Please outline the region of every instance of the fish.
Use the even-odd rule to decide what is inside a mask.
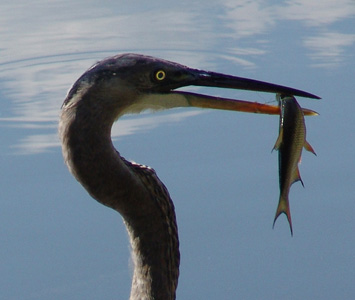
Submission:
[[[306,139],[306,129],[303,110],[302,109],[294,97],[289,95],[277,95],[277,99],[279,103],[280,111],[280,118],[279,135],[273,148],[273,150],[279,150],[279,155],[278,159],[279,163],[279,177],[280,197],[273,224],[273,229],[277,219],[282,213],[286,214],[292,237],[293,235],[292,223],[289,203],[289,191],[292,184],[298,181],[304,186],[299,170],[298,165],[300,161],[303,148],[311,152],[316,155],[315,151]],[[314,112],[310,115],[318,115],[318,113]]]

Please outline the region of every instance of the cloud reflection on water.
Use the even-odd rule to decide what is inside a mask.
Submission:
[[[335,67],[342,63],[346,55],[345,47],[351,47],[355,42],[355,34],[348,34],[333,32],[327,32],[317,36],[308,38],[304,40],[304,45],[315,52],[309,56],[315,61],[314,65],[320,67]]]
[[[346,50],[346,47],[350,47],[355,43],[354,34],[344,33],[338,32],[331,28],[334,23],[350,21],[355,15],[355,6],[353,0],[345,0],[335,1],[331,0],[313,1],[303,0],[287,1],[282,5],[277,5],[260,0],[254,1],[236,1],[228,0],[223,3],[225,7],[225,15],[220,18],[226,22],[226,27],[232,29],[233,33],[230,37],[236,39],[240,39],[255,35],[257,40],[265,42],[265,34],[269,34],[284,21],[293,21],[300,22],[304,26],[313,30],[306,30],[299,36],[294,38],[301,38],[303,41],[302,45],[309,50],[308,56],[316,62],[316,66],[326,67],[333,66],[339,66],[344,60],[343,54]],[[273,42],[271,37],[268,42]]]
[[[353,0],[341,0],[337,1],[331,0],[311,1],[307,0],[297,0],[293,1],[289,0],[285,2],[285,6],[279,6],[277,15],[278,15],[280,19],[299,21],[303,23],[307,26],[324,26],[350,18],[355,15],[355,6]]]
[[[340,66],[344,61],[345,53],[355,42],[355,34],[336,31],[333,25],[348,21],[355,13],[355,7],[352,0],[326,0],[314,2],[306,0],[288,1],[278,5],[263,0],[249,1],[239,1],[225,0],[218,3],[188,2],[190,9],[186,10],[182,4],[172,7],[164,2],[137,10],[136,5],[128,5],[122,10],[117,7],[86,5],[88,9],[82,10],[82,1],[43,4],[40,0],[29,8],[27,4],[17,5],[15,11],[13,4],[4,4],[0,13],[0,32],[2,36],[2,45],[0,63],[0,87],[11,101],[10,116],[2,115],[1,122],[6,125],[14,121],[24,128],[38,126],[42,122],[44,128],[48,128],[48,122],[57,122],[60,106],[69,87],[80,74],[99,58],[120,52],[143,52],[173,60],[194,67],[209,69],[216,69],[215,64],[216,60],[229,62],[242,68],[257,68],[253,58],[264,55],[273,50],[270,46],[276,38],[272,33],[285,22],[297,22],[308,29],[299,33],[299,46],[307,49],[306,55],[314,62],[314,66],[326,68]],[[19,148],[37,152],[59,144],[55,133],[42,135],[38,133],[21,140]],[[139,123],[124,127],[129,135],[148,123]],[[150,122],[168,122],[169,118],[158,119],[154,117]]]
[[[156,114],[152,115],[144,114],[138,117],[132,117],[120,120],[118,126],[114,125],[112,129],[112,138],[115,140],[123,136],[151,130],[162,124],[167,124],[177,122],[181,122],[183,119],[201,114],[207,111],[195,110],[187,111],[164,114]],[[59,147],[60,145],[58,134],[40,134],[28,135],[19,141],[19,143],[13,147],[16,154],[36,154],[48,151],[55,147]]]

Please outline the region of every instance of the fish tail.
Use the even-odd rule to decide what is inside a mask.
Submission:
[[[273,228],[278,217],[283,213],[285,214],[289,223],[291,234],[292,237],[293,235],[293,231],[292,226],[291,215],[289,205],[288,197],[285,197],[281,195],[279,201],[273,224]]]

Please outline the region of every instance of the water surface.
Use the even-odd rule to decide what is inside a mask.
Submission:
[[[58,117],[61,105],[71,84],[91,65],[104,57],[125,52],[137,52],[172,60],[193,67],[259,79],[303,89],[321,96],[322,101],[299,99],[301,105],[319,111],[320,117],[307,118],[308,140],[316,150],[318,157],[304,153],[300,168],[305,189],[298,183],[293,184],[290,195],[294,234],[291,239],[286,218],[280,217],[272,231],[272,223],[278,200],[278,177],[277,154],[271,153],[278,131],[278,117],[216,111],[179,109],[152,114],[126,116],[115,125],[113,134],[116,146],[125,157],[154,167],[168,188],[175,203],[179,227],[182,258],[177,299],[336,299],[349,299],[355,296],[354,218],[355,208],[354,172],[355,124],[352,110],[354,81],[355,7],[353,0],[331,1],[216,1],[209,3],[202,1],[157,1],[147,4],[119,1],[38,1],[15,1],[0,5],[0,31],[1,35],[0,60],[1,192],[0,229],[0,290],[5,299],[128,299],[132,271],[127,236],[119,215],[95,202],[71,176],[63,163],[57,132]],[[274,101],[274,95],[203,88],[189,90],[265,103]]]

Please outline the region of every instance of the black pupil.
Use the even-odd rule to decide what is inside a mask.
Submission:
[[[164,78],[164,72],[162,71],[158,71],[156,76],[158,80],[159,79],[160,80]]]

